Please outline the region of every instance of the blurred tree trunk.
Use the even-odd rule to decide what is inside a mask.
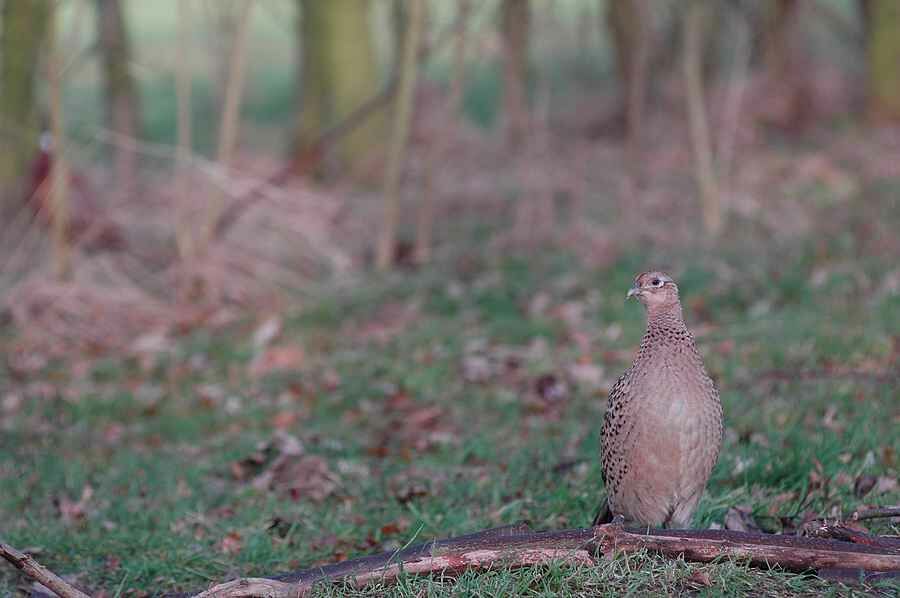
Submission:
[[[45,39],[51,13],[51,3],[47,0],[33,0],[21,1],[7,0],[0,4],[0,85],[0,201],[10,201],[5,207],[13,208],[20,199],[23,177],[28,164],[35,154],[39,138],[38,112],[36,108],[35,77],[41,44]]]
[[[507,142],[510,148],[519,147],[526,135],[528,124],[528,107],[527,94],[529,67],[530,32],[531,18],[529,0],[502,0],[501,9],[501,25],[504,47],[503,95],[504,117],[504,125]]]
[[[763,57],[764,58],[769,90],[769,101],[772,105],[767,108],[766,120],[771,124],[787,129],[801,129],[808,125],[812,116],[808,77],[803,66],[804,62],[802,37],[799,30],[801,3],[797,0],[769,0],[766,6]]]
[[[608,3],[607,12],[607,25],[611,31],[620,86],[620,109],[625,121],[628,157],[631,174],[635,181],[639,180],[641,159],[640,142],[650,59],[649,9],[646,0],[613,0]]]
[[[123,14],[120,0],[96,0],[97,27],[105,86],[105,97],[107,116],[107,126],[110,130],[133,139],[141,137],[140,112],[140,105],[130,67],[131,55],[131,46]],[[120,187],[128,188],[132,186],[136,170],[136,157],[134,152],[124,144],[116,144],[116,179]]]
[[[706,0],[689,0],[683,18],[682,47],[683,51],[682,62],[691,144],[694,156],[695,178],[699,193],[705,232],[713,237],[721,231],[722,221],[721,200],[713,156],[712,146],[705,102],[703,70],[703,57],[708,24],[709,6]]]
[[[871,0],[858,0],[857,5],[860,20],[862,24],[864,38],[867,40],[871,30]]]
[[[240,122],[240,109],[244,86],[246,58],[246,49],[254,0],[243,0],[239,6],[230,43],[230,48],[227,72],[225,73],[222,105],[220,119],[217,160],[227,173],[233,162]],[[224,193],[218,189],[210,198],[204,242],[207,246],[212,241],[219,224],[224,205]]]
[[[393,127],[385,172],[384,193],[384,218],[378,245],[377,258],[377,267],[381,270],[387,270],[393,266],[399,215],[400,191],[400,183],[409,137],[418,67],[418,53],[424,28],[425,14],[425,0],[408,0],[407,13],[407,24],[401,58]]]
[[[422,196],[417,216],[414,256],[417,263],[426,263],[430,260],[433,232],[435,195],[434,182],[435,171],[447,155],[457,136],[462,100],[466,78],[467,28],[471,6],[470,0],[457,0],[456,30],[454,34],[452,79],[446,105],[446,113],[449,117],[445,128],[437,130],[433,140],[430,155],[426,157]]]
[[[50,127],[53,140],[52,150],[53,154],[52,169],[50,173],[50,198],[49,207],[53,248],[53,259],[55,272],[58,278],[64,279],[69,276],[71,269],[71,249],[69,245],[69,234],[70,208],[68,199],[69,189],[69,177],[68,162],[65,151],[65,134],[62,98],[63,90],[64,61],[59,42],[60,21],[59,8],[55,7],[50,14],[50,22],[46,38],[48,58],[47,63],[48,99],[50,118]]]
[[[323,132],[345,118],[362,104],[374,97],[379,91],[379,76],[370,23],[371,0],[299,0],[301,11],[300,33],[302,52],[302,68],[300,80],[303,99],[296,139],[295,150],[299,159],[306,155],[310,147]],[[358,166],[361,159],[379,145],[386,135],[388,120],[386,110],[377,110],[367,117],[365,122],[340,138],[333,149],[340,166]]]
[[[867,29],[869,114],[872,118],[877,119],[900,121],[900,3],[895,0],[868,0],[866,4],[867,20]]]
[[[182,58],[175,63],[177,136],[176,161],[176,178],[178,190],[174,218],[175,239],[179,257],[185,270],[190,271],[191,263],[195,253],[195,235],[188,205],[192,187],[191,155],[192,151],[192,131],[191,108],[192,82],[191,58],[193,54],[190,46],[191,32],[191,7],[187,0],[180,0],[177,5],[177,18],[178,22],[177,45],[178,55]],[[184,297],[190,294],[190,282],[183,281],[179,292]]]

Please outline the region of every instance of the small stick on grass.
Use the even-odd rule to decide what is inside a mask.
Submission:
[[[7,544],[0,542],[0,555],[29,577],[35,580],[54,592],[62,598],[91,598],[86,594],[80,591],[39,563],[31,556],[22,552]]]

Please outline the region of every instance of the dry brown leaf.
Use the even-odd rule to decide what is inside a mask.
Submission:
[[[282,319],[276,315],[267,319],[260,324],[253,333],[252,342],[253,346],[256,351],[260,351],[278,337],[282,330]]]
[[[900,486],[896,477],[886,476],[879,476],[873,490],[876,495],[891,492],[897,491]]]
[[[410,326],[418,320],[420,315],[420,308],[417,302],[407,303],[389,303],[381,308],[372,320],[356,328],[357,336],[366,341],[374,341],[382,344],[389,341],[405,331]]]
[[[388,536],[400,534],[409,529],[410,525],[409,519],[402,517],[383,526],[380,529],[382,536]]]
[[[569,390],[568,386],[564,380],[552,373],[548,373],[540,376],[535,380],[534,389],[538,396],[543,400],[549,402],[556,402],[563,401],[569,398]]]
[[[225,535],[222,539],[219,545],[219,548],[222,553],[229,555],[236,555],[243,549],[243,538],[238,532],[232,531]]]
[[[10,415],[16,413],[24,402],[22,395],[17,393],[8,393],[4,395],[2,402],[2,410],[5,414]]]
[[[861,498],[865,496],[875,487],[877,480],[876,476],[868,475],[859,475],[854,482],[854,494],[857,498]]]
[[[413,468],[407,471],[396,474],[389,481],[389,486],[391,493],[397,501],[404,504],[416,498],[427,496],[430,494],[428,486],[417,470]]]
[[[603,368],[589,362],[577,362],[568,366],[567,373],[578,386],[589,391],[596,391],[602,388],[605,384]]]
[[[730,507],[725,516],[724,525],[725,529],[744,532],[761,532],[761,529],[752,516],[752,510],[746,506]]]
[[[86,517],[88,505],[93,495],[94,491],[90,485],[85,485],[78,501],[73,501],[64,495],[58,499],[58,508],[62,519],[65,524],[69,525],[82,520]]]
[[[769,501],[768,515],[773,516],[777,515],[781,507],[786,503],[793,501],[797,497],[797,493],[792,491],[788,491],[779,494],[771,498]]]
[[[250,375],[258,378],[275,371],[290,370],[294,370],[298,369],[302,366],[305,359],[305,353],[301,347],[294,345],[279,345],[268,348],[264,351],[253,360],[250,365]]]
[[[270,422],[273,427],[279,430],[286,430],[294,427],[302,416],[296,411],[280,411],[271,418]]]
[[[705,572],[701,570],[694,570],[686,580],[691,585],[702,587],[711,587],[713,583],[709,575]]]

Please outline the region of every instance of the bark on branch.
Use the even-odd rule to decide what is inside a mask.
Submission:
[[[403,572],[412,574],[455,573],[470,569],[530,566],[555,562],[590,565],[595,554],[628,553],[646,550],[664,556],[696,562],[709,562],[723,558],[747,561],[752,565],[767,568],[775,566],[797,572],[840,569],[873,572],[900,572],[900,550],[888,544],[853,543],[832,539],[795,537],[719,530],[636,530],[610,524],[591,528],[539,532],[522,525],[492,529],[454,538],[420,544],[400,551],[380,554],[278,576],[271,580],[252,579],[231,581],[214,587],[199,595],[205,598],[260,596],[281,597],[306,595],[316,583],[342,580],[356,586],[393,581]]]
[[[62,598],[89,598],[89,596],[78,590],[35,560],[32,556],[23,553],[8,544],[0,542],[0,555],[30,578],[42,584]]]

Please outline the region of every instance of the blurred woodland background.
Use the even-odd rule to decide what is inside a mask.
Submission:
[[[827,518],[842,518],[858,531],[897,535],[900,517],[853,521],[854,510],[900,504],[900,261],[900,0],[0,0],[0,536],[101,596],[187,591],[239,575],[266,575],[527,519],[545,530],[588,525],[603,492],[597,449],[607,390],[631,362],[645,326],[642,308],[623,301],[635,273],[658,267],[678,280],[688,324],[723,397],[725,444],[696,518],[697,527],[804,535]],[[697,592],[783,596],[856,595],[853,588],[734,561],[695,564],[643,554],[599,560],[591,567],[550,566],[399,580],[395,595],[658,595]],[[382,596],[389,590],[377,585],[367,589],[323,585],[316,595]],[[0,595],[12,594],[23,579],[11,568],[0,568]]]
[[[878,214],[864,192],[874,178],[900,176],[900,9],[893,0],[629,1],[226,0],[140,2],[124,0],[5,0],[2,4],[0,183],[3,214],[1,289],[14,323],[42,338],[110,348],[132,340],[141,331],[196,325],[221,308],[270,307],[291,294],[368,268],[417,267],[472,241],[473,227],[491,231],[478,240],[506,252],[560,244],[593,264],[608,264],[634,244],[715,243],[752,231],[763,245],[770,236],[822,234],[831,223],[819,222],[809,188],[825,184],[829,200]],[[898,255],[895,233],[871,239]],[[781,157],[767,150],[788,143],[799,148]]]

